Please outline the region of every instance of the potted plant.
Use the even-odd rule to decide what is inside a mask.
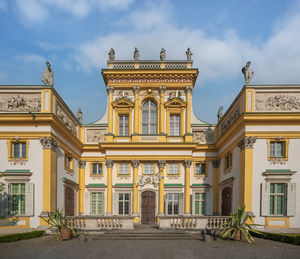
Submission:
[[[243,235],[249,243],[253,243],[254,239],[251,235],[249,231],[251,230],[251,231],[256,233],[260,233],[260,232],[253,229],[252,229],[251,225],[258,225],[256,224],[248,224],[247,222],[248,220],[252,221],[252,216],[248,214],[245,214],[245,206],[242,206],[242,208],[239,207],[237,212],[230,215],[230,219],[227,223],[220,225],[219,229],[220,229],[222,234],[222,238],[224,238],[229,236],[233,239],[239,241],[242,240]]]
[[[67,222],[62,210],[56,209],[56,210],[52,216],[50,212],[48,212],[48,217],[47,219],[41,218],[48,224],[50,229],[52,229],[54,228],[56,232],[57,239],[61,238],[63,240],[69,240],[73,237],[71,236],[75,236],[75,232],[74,229],[68,226],[67,227]]]

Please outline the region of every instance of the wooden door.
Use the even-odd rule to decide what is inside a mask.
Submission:
[[[68,216],[74,216],[74,193],[73,189],[72,189],[69,187],[65,187],[65,215]]]
[[[144,224],[154,224],[155,222],[155,192],[149,191],[144,191],[142,194],[142,198],[141,219],[141,223]]]
[[[232,195],[232,189],[230,187],[226,187],[222,192],[222,216],[229,216],[231,212]]]

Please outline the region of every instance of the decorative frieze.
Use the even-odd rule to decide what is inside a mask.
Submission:
[[[107,133],[107,129],[106,128],[104,129],[87,129],[86,133],[87,137],[87,142],[93,143],[104,142],[105,142],[105,134]]]
[[[221,127],[221,135],[223,135],[234,123],[239,117],[240,115],[240,101],[237,102],[237,103],[226,116],[226,118],[222,120]]]
[[[154,175],[150,175],[148,176],[146,175],[138,176],[136,183],[136,185],[143,187],[144,186],[147,184],[151,184],[156,188],[160,181],[160,179],[163,179],[164,177],[159,175],[158,173]]]
[[[208,143],[213,143],[213,133],[212,129],[208,127],[204,128],[200,127],[193,127],[192,130],[193,138],[193,142],[199,143],[202,144]]]
[[[253,146],[256,141],[257,137],[246,137],[244,138],[238,142],[238,146],[240,149],[241,150],[245,149],[245,148],[249,149],[247,148],[253,148]]]
[[[58,143],[51,137],[42,137],[41,139],[40,137],[40,142],[44,150],[45,149],[50,149],[54,151],[56,150],[57,147],[58,149]]]
[[[166,164],[166,160],[159,160],[158,163],[158,167],[161,169],[165,168]]]
[[[3,112],[41,112],[41,95],[40,93],[32,94],[17,94],[5,93],[1,93],[0,98],[0,111]]]
[[[140,164],[140,161],[135,159],[133,160],[132,161],[133,168],[138,168]]]
[[[75,136],[77,132],[76,130],[76,126],[75,124],[67,113],[62,107],[59,103],[57,103],[56,108],[56,115],[61,122],[62,122]]]
[[[105,163],[107,168],[113,168],[114,163],[113,160],[106,160],[106,162]]]
[[[184,162],[183,163],[186,168],[190,168],[192,164],[192,160],[184,160]]]

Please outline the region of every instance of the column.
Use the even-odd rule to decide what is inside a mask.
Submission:
[[[133,170],[133,206],[132,208],[133,216],[137,217],[138,215],[138,187],[137,182],[138,174],[138,170],[140,163],[140,161],[138,160],[132,160]],[[135,219],[136,222],[139,219]]]
[[[113,160],[106,160],[107,174],[107,208],[106,213],[108,214],[112,214],[112,169],[114,164]]]
[[[240,141],[238,142],[238,146],[240,149],[240,200],[239,205],[241,206],[245,205],[245,211],[248,212],[252,212],[252,193],[253,171],[253,148],[254,144],[256,141],[256,137],[245,137]]]
[[[212,160],[213,172],[213,187],[212,185],[213,193],[213,215],[220,215],[219,210],[219,198],[220,200],[219,194],[220,190],[219,186],[220,182],[220,160],[218,159],[213,161]]]
[[[79,216],[84,214],[84,200],[85,182],[85,173],[86,161],[79,160],[78,163],[78,182],[79,186],[78,193],[78,204],[77,208]]]
[[[139,98],[140,88],[139,86],[135,86],[133,87],[134,97],[134,134],[138,134],[139,132]]]
[[[108,134],[113,134],[113,109],[112,105],[113,99],[114,88],[111,86],[107,86],[108,100]]]
[[[58,146],[57,142],[51,137],[44,137],[39,139],[43,149],[43,197],[42,214],[46,216],[48,212],[54,212],[56,209],[56,187],[57,189],[56,180],[56,150]],[[41,224],[44,222],[41,220]]]
[[[164,101],[166,86],[161,85],[163,86],[159,86],[160,98],[160,131],[159,129],[160,134],[164,134],[165,132],[165,114],[164,105]]]
[[[191,98],[193,87],[194,86],[186,86],[186,120],[185,137],[185,141],[188,142],[192,142],[191,124]]]
[[[185,192],[184,213],[185,215],[189,215],[191,214],[190,207],[190,168],[192,164],[192,160],[186,160],[184,161],[185,171]]]
[[[165,214],[164,209],[164,169],[166,164],[166,160],[159,160],[158,162],[159,172],[159,176],[160,180],[159,185],[159,216]]]

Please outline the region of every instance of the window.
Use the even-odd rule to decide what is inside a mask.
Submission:
[[[142,109],[142,134],[157,134],[157,106],[155,102],[151,100],[148,100],[143,104]]]
[[[225,169],[231,168],[232,166],[232,153],[230,153],[226,155],[225,158]]]
[[[119,163],[119,170],[118,174],[121,175],[129,175],[130,173],[130,167],[129,163]]]
[[[143,174],[146,175],[153,175],[154,173],[154,163],[144,163],[143,168],[144,166],[144,169]]]
[[[280,142],[275,141],[271,141],[270,144],[270,157],[284,157],[285,155],[285,142],[283,141],[278,141]]]
[[[195,193],[195,214],[200,215],[205,215],[205,193]]]
[[[167,209],[168,215],[178,215],[179,213],[179,194],[177,193],[171,193],[167,194]]]
[[[92,175],[103,175],[103,164],[101,163],[93,163],[92,166]]]
[[[103,214],[103,193],[99,192],[92,192],[91,194],[90,207],[91,211],[90,212],[91,215],[99,215]]]
[[[119,193],[119,215],[129,215],[130,201],[130,194],[128,193]]]
[[[199,176],[201,175],[205,175],[206,173],[206,164],[204,163],[196,163],[195,166],[195,175]]]
[[[168,163],[168,175],[179,175],[179,164],[177,163]]]
[[[270,215],[285,215],[286,213],[286,184],[280,183],[271,183],[270,186]]]
[[[64,164],[65,162],[64,166],[65,164],[65,169],[69,170],[73,170],[73,159],[70,155],[66,154],[65,155],[65,159]]]
[[[13,143],[12,144],[12,152],[11,157],[16,158],[26,158],[26,142],[15,142]]]
[[[180,134],[180,115],[176,114],[171,114],[170,116],[170,120],[169,135],[172,136],[179,136]]]
[[[125,136],[129,135],[129,115],[119,115],[119,135],[121,136]]]
[[[23,183],[19,184],[11,184],[11,207],[10,214],[13,215],[24,215],[25,213],[25,184]]]

